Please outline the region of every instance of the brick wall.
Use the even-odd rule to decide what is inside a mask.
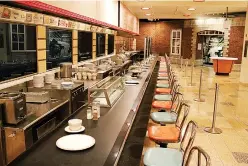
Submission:
[[[139,30],[140,36],[137,36],[136,38],[136,42],[137,50],[143,50],[144,48],[144,38],[148,36],[152,37],[152,49],[153,53],[157,53],[162,54],[166,53],[169,54],[170,52],[170,37],[172,29],[182,29],[183,27],[184,21],[176,21],[172,21],[151,22],[142,22],[142,20],[139,24]]]
[[[230,57],[234,57],[238,58],[238,61],[235,61],[236,64],[241,64],[242,57],[243,43],[244,37],[244,33],[245,27],[243,26],[232,26],[230,30],[229,47],[228,56]]]
[[[187,58],[190,59],[191,57],[192,52],[191,48],[191,44],[192,36],[193,28],[183,28],[182,35],[182,54],[183,58]]]

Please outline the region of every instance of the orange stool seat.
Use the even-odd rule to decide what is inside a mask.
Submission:
[[[158,76],[161,77],[167,77],[169,75],[166,73],[159,73]]]
[[[163,143],[175,143],[179,142],[180,134],[180,129],[174,126],[152,126],[148,128],[148,135],[150,139],[156,142]]]
[[[170,110],[172,106],[172,101],[161,101],[157,100],[152,102],[152,106],[155,108],[161,109],[165,109],[166,111],[170,111]]]
[[[159,94],[164,93],[169,94],[167,93],[171,93],[171,89],[169,88],[156,88],[155,92]]]

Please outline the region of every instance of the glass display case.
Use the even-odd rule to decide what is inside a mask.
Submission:
[[[123,78],[118,76],[110,76],[106,78],[97,83],[91,87],[90,86],[88,94],[89,99],[88,100],[90,105],[93,101],[100,101],[100,105],[103,107],[112,107],[125,91],[125,86]]]

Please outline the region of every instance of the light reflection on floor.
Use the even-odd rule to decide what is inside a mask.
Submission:
[[[184,94],[184,98],[191,107],[188,119],[196,121],[199,127],[194,145],[200,146],[208,152],[211,157],[212,165],[215,166],[248,166],[248,159],[245,158],[248,156],[248,98],[247,100],[248,92],[248,84],[239,83],[239,70],[235,69],[233,71],[229,76],[216,76],[212,68],[210,67],[202,67],[203,72],[202,93],[202,97],[207,101],[199,104],[193,100],[198,97],[198,92],[200,73],[201,67],[195,67],[193,77],[193,83],[196,83],[196,86],[192,87],[187,86],[190,82],[190,77],[182,77],[186,74],[177,65],[173,65],[173,68],[178,78],[181,85],[180,91]],[[204,128],[211,126],[214,100],[215,87],[215,83],[219,83],[218,111],[217,116],[216,126],[222,129],[223,133],[218,135],[211,134],[204,132]],[[144,144],[143,155],[147,147],[156,147],[155,143],[146,138]],[[180,144],[170,144],[169,147],[177,148]],[[157,125],[150,120],[148,126]],[[189,69],[186,73],[190,74]],[[140,165],[143,165],[142,161]]]

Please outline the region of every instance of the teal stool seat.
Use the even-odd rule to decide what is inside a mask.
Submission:
[[[159,80],[168,80],[168,77],[160,77],[156,78]]]
[[[182,166],[183,160],[183,154],[179,150],[167,148],[150,148],[145,152],[144,159],[144,165],[149,166]]]
[[[151,112],[151,116],[150,114],[152,120],[157,123],[170,124],[175,124],[177,118],[177,114],[176,113],[166,112],[153,112],[152,114]]]
[[[168,94],[169,95],[158,94],[154,96],[155,101],[156,100],[163,101],[170,101],[172,99],[172,95]]]
[[[160,83],[156,84],[156,87],[159,88],[169,88],[171,86],[168,84],[163,84]]]

